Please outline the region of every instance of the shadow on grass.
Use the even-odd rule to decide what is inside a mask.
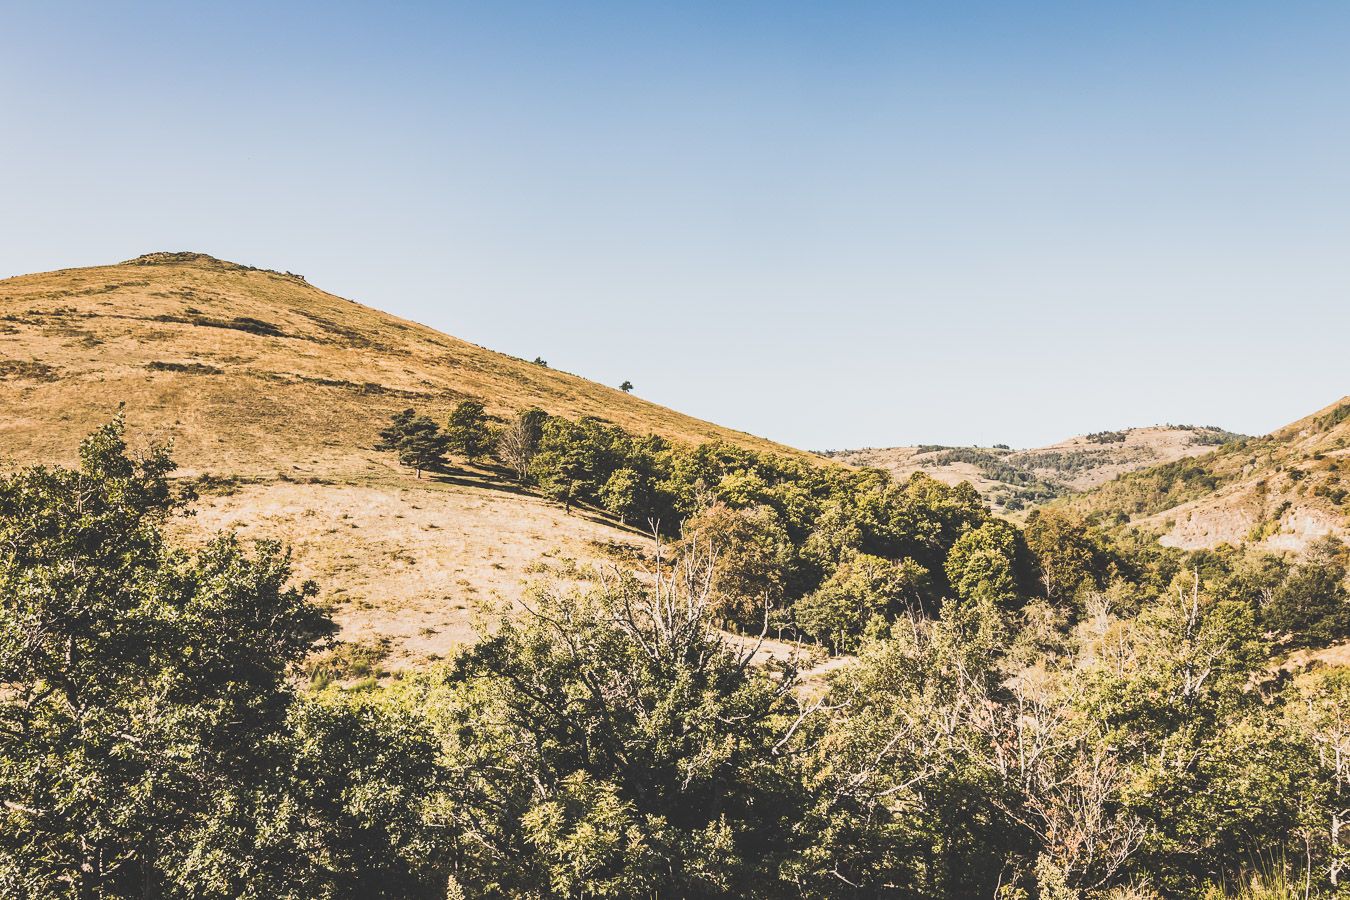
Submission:
[[[485,489],[521,496],[539,496],[526,487],[508,477],[499,476],[492,473],[459,468],[448,468],[442,471],[423,473],[426,479],[440,484]]]
[[[522,497],[529,497],[547,501],[556,506],[563,507],[556,501],[549,501],[542,495],[517,482],[506,469],[470,469],[459,467],[449,467],[438,472],[424,472],[424,478],[439,484],[461,487],[484,489]],[[633,523],[623,523],[604,511],[588,505],[573,503],[567,514],[587,521],[641,536],[651,536]]]

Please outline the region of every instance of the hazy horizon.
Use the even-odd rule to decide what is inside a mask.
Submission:
[[[157,250],[194,250],[252,265],[296,271],[321,288],[495,349],[614,385],[631,379],[639,396],[735,428],[812,449],[929,443],[1038,446],[1086,431],[1175,422],[1263,434],[1350,393],[1343,338],[1349,325],[1350,65],[1342,47],[1350,6],[1229,4],[1221,8],[945,5],[692,4],[674,8],[624,4],[402,5],[395,9],[310,4],[203,6],[40,3],[7,8],[0,45],[0,104],[9,138],[0,145],[0,276],[114,262]]]

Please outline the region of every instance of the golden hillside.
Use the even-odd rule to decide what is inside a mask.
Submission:
[[[1311,541],[1327,535],[1345,535],[1350,529],[1350,396],[1267,436],[1236,441],[1206,454],[1124,475],[1090,492],[1063,501],[1068,507],[1109,522],[1127,522],[1159,533],[1163,544],[1190,549],[1249,543],[1273,550],[1301,550]]]
[[[378,430],[396,410],[411,406],[442,421],[456,402],[475,397],[500,417],[536,405],[556,415],[601,417],[637,433],[655,433],[682,443],[718,439],[762,450],[800,452],[684,415],[578,377],[497,353],[319,290],[299,276],[250,268],[195,253],[152,254],[125,263],[0,280],[0,460],[18,464],[72,462],[81,437],[111,417],[124,400],[132,441],[172,439],[182,477],[212,476],[194,515],[180,526],[189,539],[229,526],[247,537],[278,537],[294,546],[299,575],[318,579],[349,641],[389,639],[396,665],[433,654],[469,637],[473,602],[494,596],[512,598],[541,558],[588,560],[603,556],[605,546],[636,539],[598,516],[570,515],[487,471],[461,468],[441,478],[417,480],[388,454],[371,450]]]
[[[559,416],[599,416],[636,433],[654,433],[684,443],[720,439],[754,448],[798,452],[672,411],[586,379],[500,354],[319,290],[295,275],[255,269],[192,253],[158,253],[117,265],[59,271],[0,280],[0,400],[7,416],[0,424],[0,452],[22,461],[70,458],[78,438],[126,400],[130,424],[173,438],[184,470],[237,474],[274,474],[291,470],[351,473],[369,470],[362,448],[370,444],[378,427],[396,410],[410,405],[438,417],[467,396],[483,401],[492,414],[507,415],[535,404]]]

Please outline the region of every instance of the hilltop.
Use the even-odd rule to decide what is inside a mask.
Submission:
[[[799,453],[754,436],[705,422],[564,372],[501,354],[320,290],[298,275],[252,268],[196,253],[152,253],[121,264],[14,277],[0,283],[0,394],[12,416],[0,426],[0,450],[21,461],[70,458],[76,441],[125,399],[131,421],[172,439],[186,471],[274,475],[296,465],[326,474],[369,472],[369,461],[359,450],[394,410],[412,405],[438,416],[464,398],[480,399],[492,414],[507,415],[534,404],[556,415],[600,417],[635,433],[652,433],[681,442],[720,440],[756,449]]]
[[[1204,454],[1126,474],[1089,492],[1062,501],[1065,506],[1102,522],[1131,525],[1157,534],[1162,544],[1187,549],[1209,548],[1224,544],[1251,544],[1272,550],[1301,550],[1312,541],[1328,535],[1345,535],[1350,524],[1350,396],[1265,436],[1233,441]]]
[[[1097,487],[1123,474],[1143,468],[1210,452],[1214,447],[1243,437],[1213,426],[1163,425],[1078,435],[1045,447],[1017,450],[1005,446],[971,447],[930,445],[833,451],[825,455],[849,464],[882,468],[902,479],[919,470],[951,485],[968,480],[992,506],[1016,517],[1033,505]]]
[[[653,433],[682,444],[714,441],[801,457],[799,451],[685,415],[577,376],[507,356],[320,290],[296,274],[258,269],[195,253],[154,253],[116,265],[64,270],[0,280],[0,460],[15,464],[72,462],[80,439],[125,404],[130,433],[140,442],[172,440],[180,478],[197,479],[202,496],[195,515],[179,527],[191,538],[232,526],[248,537],[280,538],[293,546],[299,575],[317,578],[349,641],[388,642],[395,656],[423,659],[469,637],[474,600],[513,595],[543,556],[562,561],[597,559],[638,537],[597,516],[572,515],[485,469],[461,466],[444,478],[416,480],[388,454],[372,450],[379,429],[396,410],[411,406],[443,422],[453,405],[469,397],[485,403],[489,414],[505,417],[535,405],[554,415],[599,417],[637,434]]]

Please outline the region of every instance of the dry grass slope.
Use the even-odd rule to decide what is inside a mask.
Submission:
[[[234,474],[275,474],[286,466],[320,467],[328,474],[365,471],[365,461],[355,450],[370,444],[375,430],[395,410],[411,405],[440,417],[467,396],[483,401],[491,414],[506,415],[535,404],[554,414],[599,416],[637,433],[651,432],[679,441],[723,440],[755,448],[797,453],[789,448],[687,416],[570,374],[500,354],[319,290],[297,276],[245,267],[195,253],[151,254],[123,264],[23,276],[0,281],[0,397],[7,417],[0,425],[0,450],[22,461],[71,458],[75,440],[126,400],[132,425],[175,439],[179,459],[192,470]]]

